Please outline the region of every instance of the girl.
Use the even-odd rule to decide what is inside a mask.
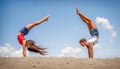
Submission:
[[[47,49],[46,48],[42,48],[37,46],[36,44],[35,46],[35,42],[32,40],[27,40],[23,37],[26,36],[31,29],[36,26],[44,22],[44,21],[48,21],[48,17],[50,16],[46,16],[40,20],[37,21],[27,25],[21,29],[18,33],[18,34],[17,38],[19,43],[23,46],[23,56],[26,57],[26,48],[30,51],[34,52],[39,53],[42,55],[46,55],[47,52],[43,50]]]

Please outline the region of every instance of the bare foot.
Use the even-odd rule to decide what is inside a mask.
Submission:
[[[76,9],[76,12],[79,16],[80,12],[80,11],[77,7]]]
[[[49,15],[48,15],[43,18],[44,21],[48,21]]]

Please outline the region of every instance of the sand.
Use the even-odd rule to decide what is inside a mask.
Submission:
[[[21,58],[15,57],[8,57],[4,58],[6,57],[1,57],[0,60],[0,69],[120,69],[120,58],[96,58],[92,59],[86,58],[79,58],[65,57],[67,58],[63,57],[61,58],[55,57],[44,57],[46,58],[42,57],[25,57],[27,58],[21,57],[23,58],[19,57]]]

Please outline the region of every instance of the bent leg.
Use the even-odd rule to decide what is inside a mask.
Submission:
[[[46,16],[40,20],[37,21],[32,23],[25,26],[28,30],[30,30],[34,27],[42,23],[43,23],[43,22],[48,20],[49,15],[47,16]]]

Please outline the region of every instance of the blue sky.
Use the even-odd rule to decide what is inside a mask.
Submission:
[[[120,36],[119,25],[120,27],[119,18],[120,18],[119,13],[120,11],[118,7],[120,6],[119,4],[119,0],[112,0],[108,1],[100,0],[101,1],[93,0],[90,1],[86,0],[38,0],[1,0],[0,3],[0,11],[1,9],[0,16],[0,32],[1,30],[0,37],[0,55],[3,55],[7,53],[13,52],[12,50],[8,51],[4,49],[6,47],[14,49],[14,51],[21,52],[20,49],[21,51],[22,46],[18,43],[17,38],[17,34],[20,29],[26,25],[32,22],[36,21],[49,14],[50,16],[48,21],[43,23],[40,25],[32,29],[26,37],[26,39],[31,39],[35,40],[37,44],[42,46],[43,47],[48,47],[47,52],[48,50],[48,55],[46,56],[56,56],[54,57],[61,56],[66,56],[64,55],[71,56],[76,56],[81,58],[85,58],[88,57],[86,48],[79,45],[79,40],[84,37],[88,39],[92,38],[89,34],[87,27],[82,20],[78,17],[80,16],[76,15],[75,8],[79,8],[82,13],[83,13],[94,21],[98,28],[100,35],[99,42],[97,46],[94,49],[95,58],[101,58],[105,57],[109,58],[114,57],[120,57],[120,47],[119,42],[120,44],[120,39],[119,34]],[[29,56],[41,56],[41,55],[29,52]],[[99,18],[103,19],[100,24],[97,20],[97,18]],[[107,20],[107,22],[104,21]],[[113,28],[108,28],[111,27]]]

